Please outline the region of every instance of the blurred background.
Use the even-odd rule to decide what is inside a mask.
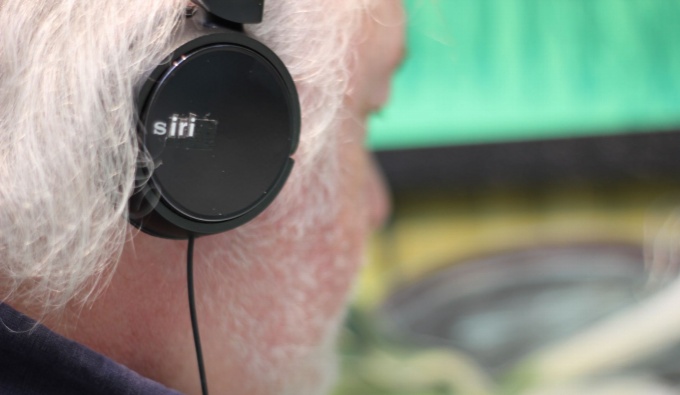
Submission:
[[[408,16],[408,57],[395,79],[390,104],[372,119],[369,144],[376,152],[393,192],[394,214],[385,230],[374,239],[369,263],[363,271],[341,344],[343,375],[336,395],[405,394],[556,394],[680,394],[680,242],[680,0],[405,0]]]

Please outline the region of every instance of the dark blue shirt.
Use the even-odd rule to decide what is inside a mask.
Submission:
[[[47,395],[104,394],[128,395],[137,394],[168,395],[180,395],[178,391],[171,390],[154,381],[143,377],[122,365],[82,345],[61,336],[40,325],[36,325],[35,321],[4,304],[0,304],[0,395]]]

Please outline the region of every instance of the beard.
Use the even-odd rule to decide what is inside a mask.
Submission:
[[[264,395],[321,395],[329,393],[338,378],[338,358],[336,349],[338,336],[346,311],[347,292],[338,296],[336,292],[312,291],[314,300],[310,300],[310,282],[290,287],[292,278],[284,279],[279,277],[280,282],[270,287],[259,284],[245,285],[258,294],[229,299],[218,298],[200,303],[211,305],[209,314],[215,317],[222,317],[220,326],[224,359],[222,365],[229,367],[230,377],[239,377],[238,390],[228,392]],[[231,300],[227,305],[219,305],[213,300]],[[331,310],[324,309],[332,299],[336,299]],[[300,276],[294,275],[296,282],[300,280]],[[267,306],[260,310],[256,305]]]
[[[284,395],[298,395],[302,394],[311,395],[323,395],[329,393],[337,380],[338,374],[338,356],[336,350],[336,342],[338,329],[342,320],[336,318],[333,327],[328,329],[325,335],[326,339],[320,343],[317,347],[310,347],[305,350],[301,350],[295,357],[297,361],[292,370],[285,375],[285,378],[280,377],[276,379],[281,383],[281,392],[277,393]]]

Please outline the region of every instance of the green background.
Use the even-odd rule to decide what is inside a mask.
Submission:
[[[680,126],[680,1],[674,0],[405,0],[408,13],[408,58],[394,80],[392,99],[386,108],[374,116],[370,125],[369,145],[375,149],[407,148],[647,131],[670,130]]]

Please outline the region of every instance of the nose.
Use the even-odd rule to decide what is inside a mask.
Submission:
[[[366,200],[369,210],[369,223],[373,230],[382,226],[387,219],[391,211],[391,201],[389,197],[387,184],[383,175],[373,155],[369,154],[368,157],[369,164],[368,168],[367,183],[365,190],[367,194]]]

